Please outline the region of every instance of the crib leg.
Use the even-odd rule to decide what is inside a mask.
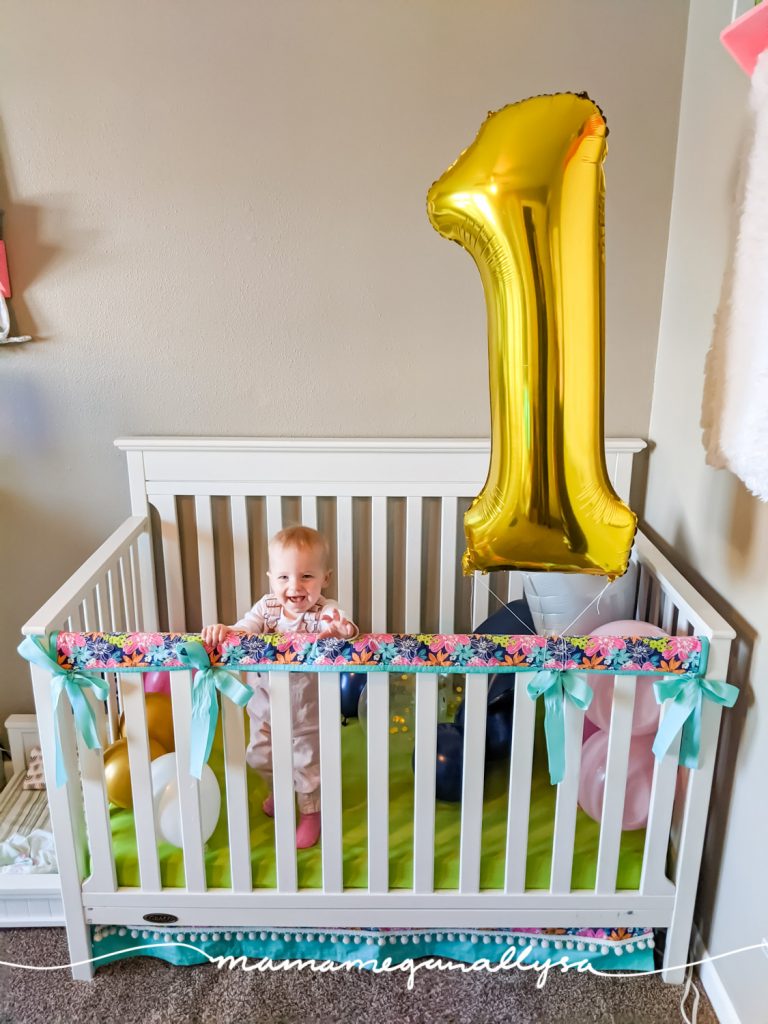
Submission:
[[[65,914],[65,918],[70,962],[74,965],[71,969],[73,981],[89,981],[93,979],[94,973],[94,966],[92,962],[80,963],[82,961],[89,961],[93,954],[90,930],[81,911],[77,920],[75,915]]]
[[[85,919],[82,897],[82,883],[86,872],[88,844],[80,783],[73,718],[64,701],[60,701],[57,712],[63,759],[69,780],[61,787],[55,784],[54,727],[50,674],[44,669],[32,664],[31,669],[38,725],[44,764],[49,809],[57,856],[70,963],[75,964],[89,960],[93,954],[89,927]],[[91,980],[94,973],[93,963],[87,962],[71,968],[74,980]]]
[[[720,707],[706,700],[702,712],[700,768],[690,771],[675,873],[676,896],[672,918],[668,931],[663,963],[662,979],[667,983],[683,984],[686,966],[690,958],[689,954],[694,911],[712,781],[721,711]]]

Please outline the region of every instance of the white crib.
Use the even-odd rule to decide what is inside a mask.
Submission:
[[[588,891],[571,887],[583,713],[566,707],[566,775],[557,792],[549,889],[526,890],[526,861],[535,707],[520,684],[515,689],[503,889],[480,889],[480,863],[487,676],[475,676],[467,691],[458,884],[454,890],[434,888],[436,677],[417,675],[412,887],[391,888],[388,873],[388,777],[376,769],[388,756],[388,675],[369,675],[367,754],[368,888],[344,889],[342,865],[339,673],[321,673],[322,887],[298,887],[290,755],[290,714],[283,672],[270,672],[274,760],[276,887],[252,888],[242,709],[222,700],[231,888],[210,888],[206,882],[197,783],[187,772],[190,673],[172,672],[172,697],[178,756],[185,888],[163,887],[159,868],[142,682],[140,674],[113,674],[107,707],[92,700],[104,744],[117,736],[118,709],[126,714],[140,887],[121,887],[117,881],[101,751],[87,749],[75,732],[71,712],[60,705],[59,725],[68,783],[48,789],[72,962],[91,956],[90,924],[138,926],[165,913],[180,926],[308,927],[401,926],[453,928],[614,925],[668,928],[664,980],[680,983],[687,956],[721,712],[717,705],[704,702],[700,767],[689,774],[680,798],[676,745],[656,767],[638,890],[617,890],[617,873],[635,677],[620,677],[615,690],[595,887]],[[493,574],[474,585],[460,576],[464,509],[481,488],[488,465],[488,443],[476,440],[374,440],[135,438],[115,442],[127,454],[132,514],[22,629],[27,636],[63,629],[113,631],[198,630],[203,622],[233,621],[264,589],[267,538],[291,521],[317,527],[329,537],[335,564],[336,596],[365,632],[466,632],[498,607],[487,586],[503,599],[520,596],[517,574]],[[710,639],[709,676],[725,679],[733,630],[641,533],[637,536],[635,555],[641,569],[636,617],[654,621],[672,635],[700,635]],[[53,780],[53,720],[48,671],[31,666],[47,779]],[[645,446],[640,440],[611,440],[606,445],[608,467],[617,493],[628,499],[633,455]],[[92,967],[73,968],[75,978],[90,978]]]

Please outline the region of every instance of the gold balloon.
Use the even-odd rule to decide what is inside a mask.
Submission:
[[[150,693],[145,695],[147,730],[149,737],[158,741],[164,748],[166,752],[175,752],[175,740],[173,726],[171,698],[167,695]],[[125,715],[121,714],[119,721],[119,732],[121,736],[125,736]]]
[[[132,793],[128,752],[128,740],[122,737],[104,750],[104,766],[107,794],[109,802],[124,809],[132,809]],[[149,738],[150,760],[154,760],[167,752],[156,739]]]
[[[438,233],[466,248],[478,266],[487,304],[491,411],[491,457],[487,481],[465,516],[467,547],[463,560],[464,572],[510,569],[573,571],[618,576],[626,570],[637,518],[612,490],[605,465],[603,425],[604,367],[604,175],[606,125],[600,110],[586,95],[562,94],[532,98],[488,115],[474,142],[429,190],[427,215]]]

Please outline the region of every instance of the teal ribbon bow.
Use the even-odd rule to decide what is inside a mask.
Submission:
[[[538,672],[528,684],[527,689],[528,696],[534,701],[543,694],[545,703],[545,731],[550,779],[553,785],[562,782],[565,774],[565,747],[564,704],[566,699],[583,711],[589,707],[593,697],[593,691],[582,674],[571,670],[550,670],[546,669]]]
[[[660,760],[666,755],[676,735],[681,732],[679,763],[688,768],[697,768],[699,764],[702,707],[704,698],[727,707],[733,707],[738,696],[738,688],[728,683],[692,675],[677,675],[653,682],[656,698],[659,705],[670,699],[672,704],[660,724],[652,748],[655,757]]]
[[[216,690],[239,706],[244,707],[253,695],[252,687],[243,684],[237,676],[224,668],[212,667],[209,656],[201,642],[187,641],[183,647],[178,648],[179,659],[185,667],[196,670],[193,680],[191,697],[192,709],[190,728],[190,774],[199,780],[211,750],[218,718],[218,702],[216,698]]]
[[[47,637],[47,648],[43,638],[27,636],[17,648],[19,654],[30,662],[51,672],[53,715],[55,750],[55,784],[58,788],[67,782],[68,776],[63,757],[58,718],[58,705],[61,695],[65,692],[73,711],[76,725],[88,749],[101,749],[101,743],[97,731],[95,715],[83,691],[93,689],[99,701],[106,701],[109,694],[109,684],[99,676],[91,676],[82,671],[64,669],[57,661],[57,643],[58,631]]]

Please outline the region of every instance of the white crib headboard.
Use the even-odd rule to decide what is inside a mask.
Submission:
[[[283,526],[300,522],[323,531],[330,541],[336,577],[329,590],[365,631],[448,632],[468,630],[507,600],[521,595],[519,573],[495,573],[473,586],[461,573],[464,512],[484,484],[489,462],[489,441],[480,439],[328,439],[160,438],[119,438],[114,444],[127,454],[133,515],[152,515],[160,619],[144,628],[197,629],[205,622],[234,621],[266,590],[267,539]],[[644,440],[619,438],[606,441],[606,459],[610,479],[618,495],[628,501],[634,455],[645,448]]]

